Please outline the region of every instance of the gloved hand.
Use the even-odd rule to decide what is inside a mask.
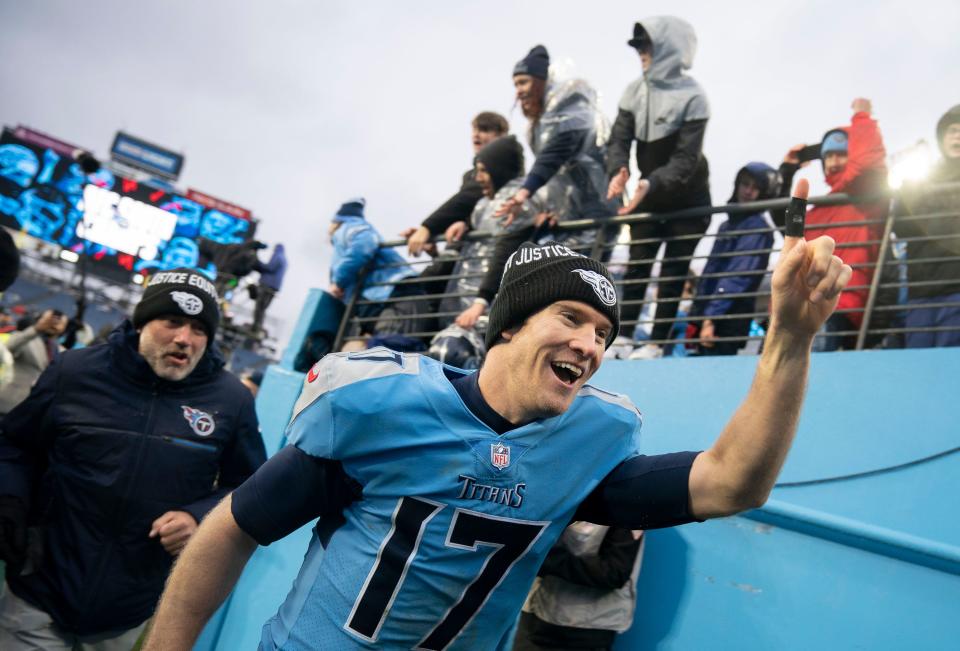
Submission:
[[[6,572],[9,577],[18,575],[26,560],[27,548],[27,529],[26,525],[27,509],[23,501],[18,496],[0,496],[0,557],[6,564]]]

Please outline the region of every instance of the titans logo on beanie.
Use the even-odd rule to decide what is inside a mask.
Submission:
[[[500,288],[491,306],[485,341],[488,350],[497,343],[503,330],[520,324],[533,314],[557,301],[570,300],[586,303],[608,318],[613,326],[606,340],[607,348],[618,334],[620,318],[617,296],[612,277],[601,262],[584,256],[558,243],[550,242],[540,246],[527,242],[511,255],[506,264]]]
[[[139,328],[152,320],[160,317],[181,315],[196,319],[201,322],[208,336],[212,338],[216,331],[220,317],[216,288],[208,278],[195,270],[187,268],[180,268],[156,273],[151,277],[140,301],[135,307],[132,320],[134,327]]]

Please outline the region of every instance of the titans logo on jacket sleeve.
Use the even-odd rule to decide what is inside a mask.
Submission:
[[[289,441],[307,454],[340,461],[346,473],[363,486],[362,498],[346,507],[343,524],[322,544],[316,532],[294,587],[278,614],[264,628],[264,645],[268,648],[366,648],[485,649],[504,648],[510,629],[544,556],[569,522],[577,506],[614,466],[636,453],[640,423],[636,409],[621,396],[585,387],[566,413],[497,435],[468,410],[446,375],[461,373],[427,358],[380,349],[328,355],[310,372],[287,433]]]

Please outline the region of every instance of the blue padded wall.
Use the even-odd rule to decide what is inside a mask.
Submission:
[[[950,405],[960,396],[960,349],[819,354],[814,357],[808,394],[798,437],[779,481],[806,485],[777,487],[766,507],[740,516],[650,533],[639,583],[639,601],[634,627],[618,640],[616,649],[808,649],[812,648],[955,649],[960,636],[960,464],[960,428]],[[628,394],[644,414],[643,446],[646,453],[707,448],[747,392],[757,357],[728,357],[606,362],[592,384]],[[290,587],[307,547],[309,526],[255,554],[219,620],[212,623],[197,649],[256,648],[263,622],[274,613]],[[265,378],[257,406],[269,451],[275,451],[303,376],[274,366]]]

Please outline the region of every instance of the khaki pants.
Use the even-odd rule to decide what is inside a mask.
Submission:
[[[4,651],[130,651],[133,647],[145,626],[146,622],[132,629],[124,631],[112,631],[97,635],[79,636],[59,629],[46,612],[35,607],[13,594],[4,582],[0,587],[0,648]]]

